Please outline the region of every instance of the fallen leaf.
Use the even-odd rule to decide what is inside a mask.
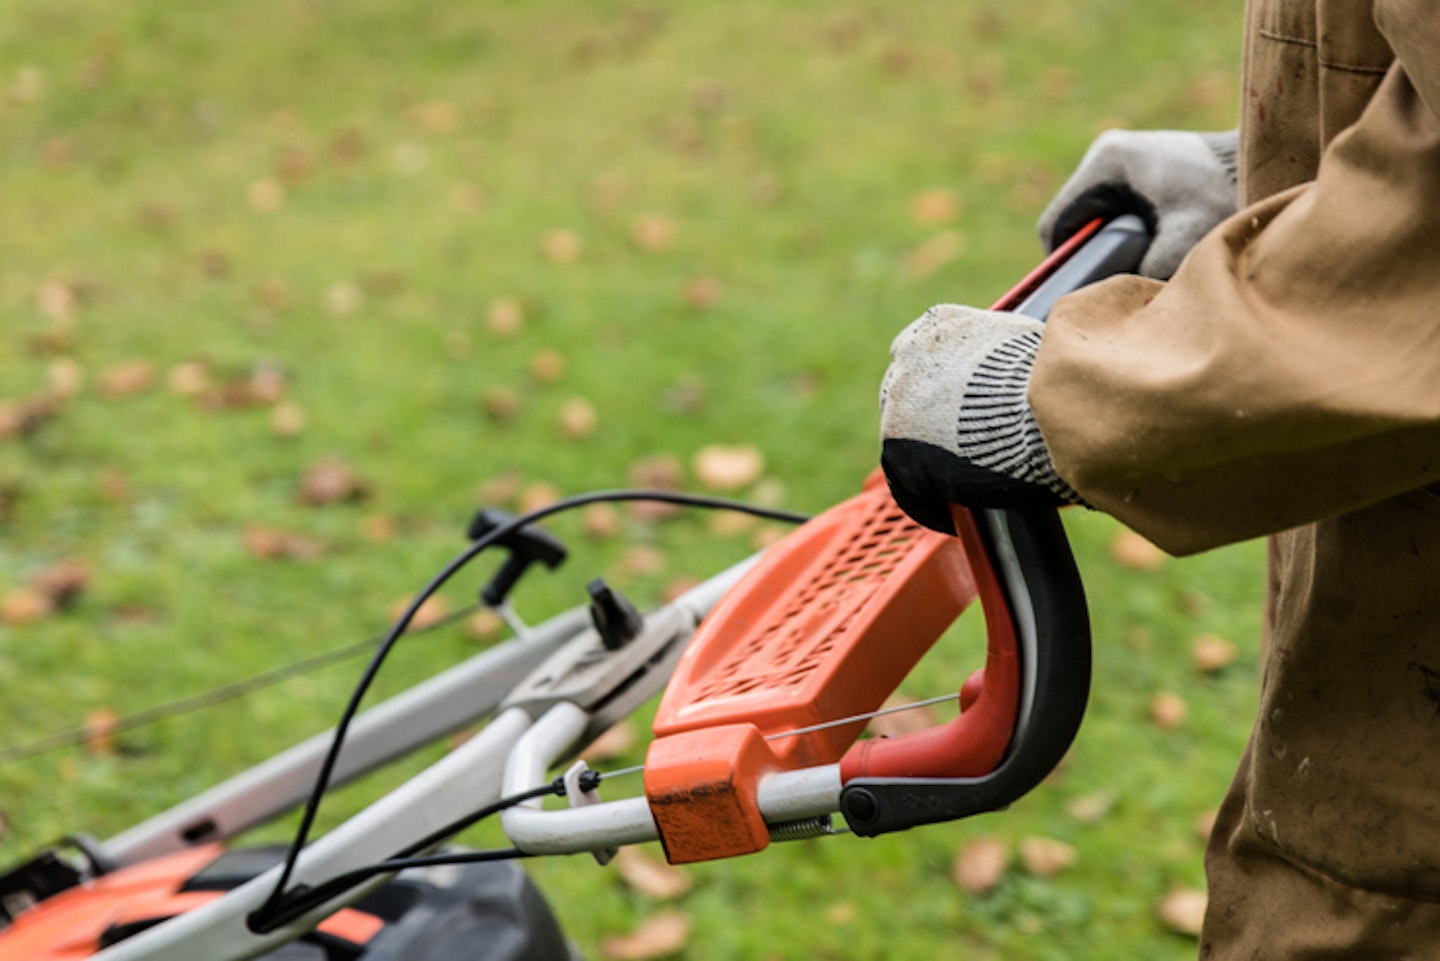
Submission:
[[[207,391],[211,385],[211,373],[208,365],[200,361],[187,361],[172,368],[167,377],[167,386],[172,393],[184,397],[195,397]]]
[[[728,491],[745,487],[757,481],[764,471],[764,456],[755,446],[738,446],[712,445],[701,449],[694,458],[693,466],[695,475],[704,486],[716,490]]]
[[[102,393],[109,397],[119,397],[136,395],[150,389],[155,380],[155,367],[150,361],[136,360],[123,363],[109,369],[101,374],[99,384]]]
[[[1213,832],[1219,814],[1218,810],[1209,810],[1198,816],[1194,823],[1194,829],[1197,836],[1201,841],[1208,843]]]
[[[952,878],[961,889],[972,895],[981,895],[991,890],[1000,883],[1009,865],[1010,855],[1007,845],[1002,839],[991,835],[971,840],[959,850],[952,864]]]
[[[691,919],[681,912],[667,911],[653,916],[645,920],[631,934],[603,937],[600,947],[602,957],[611,961],[646,961],[676,954],[684,948],[688,941],[691,928]]]
[[[443,598],[433,595],[424,601],[416,611],[407,628],[408,631],[419,631],[435,625],[445,618],[449,610]],[[391,622],[396,622],[412,602],[414,598],[406,598],[392,605],[389,612]]]
[[[59,358],[52,362],[46,370],[51,393],[58,398],[67,399],[76,396],[83,388],[85,377],[83,367],[72,358]]]
[[[661,599],[666,603],[672,603],[686,593],[692,590],[701,583],[700,579],[690,576],[681,576],[666,583],[661,593]]]
[[[454,133],[460,127],[460,114],[454,103],[447,101],[432,101],[413,105],[407,109],[408,118],[423,134],[437,136]]]
[[[788,529],[772,524],[768,524],[759,528],[750,540],[754,549],[763,550],[783,539],[789,533]]]
[[[299,501],[308,506],[323,506],[366,499],[370,492],[369,486],[350,465],[333,457],[320,460],[307,469],[300,482]]]
[[[554,485],[544,481],[537,481],[526,485],[519,496],[518,507],[521,513],[529,513],[553,504],[561,499],[561,492]]]
[[[529,366],[531,376],[537,381],[544,384],[552,384],[560,380],[565,371],[566,363],[564,355],[554,350],[545,350],[533,357]]]
[[[501,637],[506,629],[506,624],[499,614],[487,608],[478,611],[465,620],[465,631],[467,635],[476,640],[485,643],[493,642]]]
[[[718,537],[735,537],[752,530],[758,523],[758,518],[752,515],[736,511],[716,511],[711,514],[706,526],[709,533]]]
[[[569,264],[578,260],[583,252],[583,241],[578,233],[570,229],[558,228],[547,233],[542,241],[542,252],[546,259],[556,264]]]
[[[1216,673],[1233,663],[1237,656],[1236,646],[1225,638],[1212,634],[1201,634],[1192,643],[1192,663],[1197,671],[1207,675]]]
[[[825,917],[830,923],[836,925],[844,925],[853,922],[857,916],[857,910],[852,902],[838,902],[826,908]]]
[[[657,253],[670,250],[674,245],[676,237],[676,230],[673,221],[663,217],[652,215],[637,217],[631,226],[630,235],[631,242],[638,248],[646,252]]]
[[[1112,559],[1121,566],[1134,570],[1153,571],[1163,568],[1169,558],[1162,550],[1137,533],[1122,528],[1111,541],[1110,550]]]
[[[73,323],[79,302],[78,294],[73,286],[62,281],[52,279],[43,282],[37,291],[36,302],[41,311],[52,321],[58,324],[65,325]]]
[[[559,413],[558,422],[561,434],[569,440],[581,440],[593,436],[598,422],[598,416],[593,404],[583,398],[573,398],[565,402]]]
[[[273,408],[270,417],[270,425],[272,434],[277,437],[286,438],[296,437],[305,429],[307,419],[303,409],[294,403],[282,403]]]
[[[88,713],[84,726],[84,743],[88,752],[95,756],[106,756],[114,753],[116,746],[116,731],[120,717],[115,711],[107,707],[99,707]]]
[[[907,708],[871,718],[867,729],[875,737],[896,737],[937,726],[940,722],[939,716],[929,706],[919,707],[909,707],[913,702],[903,697],[893,696],[883,704],[884,709]]]
[[[611,761],[624,755],[636,744],[637,736],[633,725],[627,721],[621,721],[605,731],[580,752],[580,757],[593,766]]]
[[[55,417],[62,408],[61,402],[53,397],[42,396],[16,401],[0,402],[0,439],[10,439],[31,436]]]
[[[514,390],[501,385],[490,385],[485,388],[480,401],[481,409],[488,418],[499,425],[512,421],[518,415],[521,405],[520,395]]]
[[[1152,721],[1163,730],[1169,731],[1178,728],[1185,718],[1188,710],[1186,702],[1177,694],[1169,692],[1163,692],[1158,694],[1152,699],[1149,710]]]
[[[284,559],[305,560],[314,559],[320,555],[321,549],[319,542],[311,538],[289,531],[257,525],[250,525],[243,529],[242,538],[247,552],[258,559]]]
[[[395,539],[398,528],[395,518],[386,514],[369,514],[361,519],[361,532],[365,539],[373,543],[388,543]]]
[[[665,555],[659,548],[648,545],[636,545],[624,550],[617,563],[618,570],[627,575],[650,575],[657,574],[664,570],[666,563]]]
[[[665,901],[678,899],[690,891],[692,884],[690,876],[684,871],[650,855],[637,846],[627,846],[621,848],[611,863],[626,885],[633,890],[652,900]]]
[[[707,310],[712,309],[718,305],[723,292],[722,286],[718,280],[712,277],[701,276],[693,278],[686,282],[683,291],[683,300],[688,307],[697,310]]]
[[[22,587],[11,591],[0,597],[0,623],[13,627],[18,626],[41,619],[52,613],[53,609],[48,599],[45,595],[31,587]]]
[[[516,471],[506,471],[484,482],[478,492],[478,501],[483,506],[505,507],[514,504],[519,498],[522,488],[522,478]]]
[[[259,213],[273,213],[283,206],[285,199],[285,189],[278,181],[271,178],[262,178],[254,181],[247,187],[247,197],[250,208]]]
[[[619,534],[622,526],[619,513],[611,504],[597,503],[586,506],[582,513],[582,529],[586,536],[596,540],[603,540],[613,538]]]
[[[1192,937],[1198,937],[1201,931],[1208,900],[1206,892],[1192,889],[1176,889],[1168,893],[1159,903],[1156,908],[1157,917],[1168,929],[1176,933]]]
[[[30,587],[45,598],[51,610],[62,610],[74,604],[89,586],[91,575],[89,568],[83,562],[71,559],[54,563],[36,572],[30,579]]]
[[[685,473],[683,465],[677,458],[669,455],[658,455],[640,460],[630,466],[629,475],[633,487],[649,490],[668,491],[678,491],[683,485]],[[676,516],[684,511],[681,506],[663,501],[647,500],[628,501],[626,508],[633,518],[647,522],[661,520]]]
[[[962,238],[958,232],[950,230],[936,234],[907,253],[903,260],[903,271],[908,278],[916,280],[928,277],[959,256],[963,248]]]
[[[923,191],[912,198],[910,205],[911,217],[917,225],[928,227],[941,226],[954,220],[960,214],[961,204],[959,195],[953,190],[940,188]]]
[[[324,292],[323,301],[326,311],[335,316],[347,316],[355,314],[364,306],[365,296],[359,284],[349,280],[342,280],[330,284]]]
[[[486,318],[489,329],[498,336],[509,337],[516,335],[524,325],[525,315],[523,305],[515,298],[505,297],[494,300],[488,307]]]
[[[1037,877],[1048,878],[1074,865],[1078,856],[1076,849],[1072,846],[1057,839],[1035,836],[1022,839],[1019,845],[1019,855],[1021,861],[1029,872]]]
[[[1118,798],[1117,792],[1107,790],[1103,790],[1075,798],[1068,802],[1065,807],[1067,815],[1081,824],[1094,824],[1104,819],[1112,810]]]

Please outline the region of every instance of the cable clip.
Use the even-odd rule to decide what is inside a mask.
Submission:
[[[579,759],[565,772],[562,779],[568,804],[572,809],[599,804],[602,800],[596,787],[592,786],[598,782],[598,776],[589,767],[585,760]],[[617,855],[618,848],[597,849],[592,853],[599,866],[605,866]]]

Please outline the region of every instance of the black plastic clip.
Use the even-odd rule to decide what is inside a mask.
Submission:
[[[491,608],[501,606],[512,589],[531,564],[538,561],[551,570],[558,568],[566,559],[568,552],[562,541],[536,525],[525,525],[502,536],[494,545],[508,549],[509,557],[481,592],[481,600]],[[497,508],[485,508],[476,513],[469,526],[467,536],[474,541],[513,521],[515,516]]]

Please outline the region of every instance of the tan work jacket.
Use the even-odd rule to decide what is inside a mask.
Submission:
[[[1260,535],[1271,535],[1270,635],[1260,715],[1206,857],[1212,898],[1201,948],[1202,958],[1440,958],[1440,497],[1426,488],[1440,479],[1440,3],[1429,0],[1256,0],[1249,7],[1241,127],[1241,212],[1201,241],[1168,284],[1124,277],[1072,295],[1056,305],[1040,350],[1029,395],[1057,469],[1086,499],[1175,553],[1191,552]]]

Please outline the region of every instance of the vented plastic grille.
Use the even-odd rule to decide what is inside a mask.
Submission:
[[[861,614],[866,600],[892,574],[920,529],[890,502],[884,502],[822,568],[779,609],[771,623],[733,650],[713,668],[691,703],[770,691],[778,691],[802,685],[822,663],[850,624]],[[825,624],[825,630],[814,630],[818,624]]]

